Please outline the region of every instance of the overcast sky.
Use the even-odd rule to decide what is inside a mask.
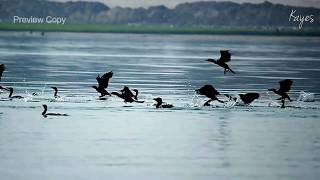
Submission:
[[[202,1],[200,0],[82,0],[85,1],[97,1],[102,2],[111,7],[117,6],[126,7],[146,7],[163,4],[169,7],[173,7],[178,4],[180,3],[189,2],[193,2]],[[269,0],[270,2],[277,3],[299,6],[320,7],[320,0]],[[242,3],[242,2],[246,2],[259,3],[264,1],[266,0],[230,0],[232,1]],[[68,0],[55,0],[58,1],[70,1]],[[225,0],[215,0],[218,1],[227,1]],[[207,0],[205,1],[209,1],[211,0]]]

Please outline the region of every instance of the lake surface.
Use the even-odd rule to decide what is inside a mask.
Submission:
[[[46,180],[69,179],[75,180],[126,179],[136,180],[147,179],[201,180],[222,179],[258,179],[315,180],[320,177],[320,105],[319,101],[320,87],[320,37],[228,36],[103,34],[77,33],[46,33],[43,37],[38,33],[16,32],[0,32],[0,63],[7,66],[0,85],[15,88],[14,95],[21,95],[26,98],[10,100],[7,92],[0,92],[0,179],[21,180]],[[210,107],[202,107],[207,98],[195,94],[194,90],[206,84],[213,84],[220,93],[234,94],[238,93],[257,92],[262,96],[249,106],[235,106],[231,101],[224,104],[212,102]],[[108,87],[109,92],[120,90],[125,85],[139,90],[139,99],[144,100],[144,104],[132,103],[125,103],[117,97],[108,97],[104,100],[100,100],[92,85],[96,85],[96,76],[111,70],[115,73]],[[290,95],[295,101],[303,91],[315,94],[315,102],[292,101],[287,103],[288,107],[284,109],[279,108],[276,95],[267,92],[267,88],[279,88],[278,81],[289,78],[294,81]],[[236,74],[223,74],[223,69],[204,60],[208,58],[219,58],[219,49],[230,49],[233,55],[232,60],[229,64]],[[41,117],[42,104],[47,104],[50,112],[69,113],[69,117]],[[155,97],[162,97],[164,101],[175,105],[174,109],[157,109],[153,106]],[[54,99],[51,86],[58,86],[60,98]],[[219,96],[222,100],[228,100],[223,96]]]

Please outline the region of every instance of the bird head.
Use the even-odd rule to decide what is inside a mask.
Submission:
[[[50,87],[55,91],[59,90],[57,88],[57,87]]]

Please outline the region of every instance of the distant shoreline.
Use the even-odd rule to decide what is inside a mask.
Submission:
[[[165,25],[121,25],[99,24],[66,24],[62,25],[46,24],[22,24],[4,23],[0,23],[0,31],[28,31],[51,32],[79,32],[102,33],[123,33],[146,34],[187,34],[220,35],[256,35],[289,36],[320,36],[320,29],[308,28],[304,28],[300,30],[296,28],[292,28],[288,27],[284,28],[278,28],[236,27],[222,27],[204,26],[184,27],[180,27]]]

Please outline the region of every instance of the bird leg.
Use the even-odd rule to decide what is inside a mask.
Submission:
[[[229,68],[228,70],[232,72],[234,74],[236,73],[231,69]]]
[[[227,70],[228,69],[224,69],[224,74],[226,74]]]
[[[282,99],[281,101],[282,103],[281,108],[285,108],[285,104],[284,106],[285,102],[285,99]]]

